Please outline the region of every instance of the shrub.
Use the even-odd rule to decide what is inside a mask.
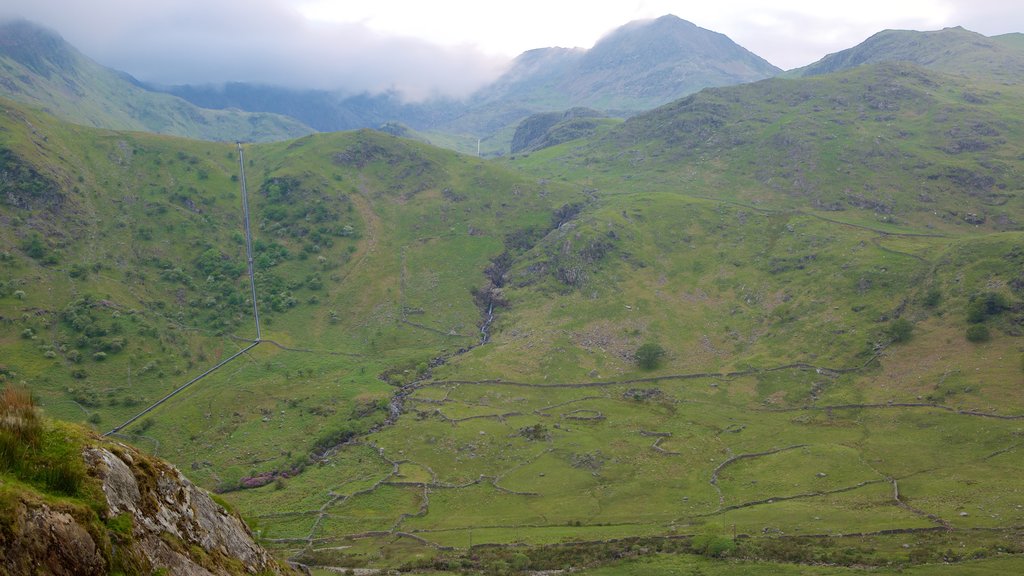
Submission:
[[[999,314],[1010,307],[1006,297],[999,293],[991,292],[981,294],[977,294],[971,297],[967,307],[967,320],[971,323],[980,323],[986,320],[990,316],[994,316]]]
[[[640,346],[635,353],[635,358],[638,365],[641,369],[650,370],[657,368],[665,354],[665,350],[657,343],[649,342]]]
[[[730,538],[723,536],[708,534],[695,536],[692,540],[691,545],[694,551],[705,556],[718,558],[726,556],[732,553],[737,547],[735,542]]]
[[[982,324],[975,324],[967,328],[965,336],[968,341],[978,343],[987,341],[991,339],[991,335],[988,327]]]
[[[900,318],[893,321],[886,330],[887,335],[893,343],[902,343],[910,340],[913,332],[913,324],[909,321],[903,318]]]
[[[48,251],[46,246],[40,235],[37,233],[32,233],[31,235],[23,240],[21,247],[24,252],[31,257],[38,260],[43,259],[47,256]]]

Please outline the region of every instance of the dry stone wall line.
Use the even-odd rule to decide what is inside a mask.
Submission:
[[[678,374],[619,380],[595,381],[576,383],[530,383],[503,379],[461,380],[438,380],[420,383],[420,387],[459,385],[490,385],[535,388],[590,388],[652,383],[675,380],[712,379],[727,380],[746,376],[790,370],[814,371],[821,375],[831,376],[862,371],[879,357],[880,352],[861,365],[848,368],[837,368],[823,367],[803,362],[797,362],[769,368],[759,368],[728,372],[707,372]]]
[[[1009,452],[1014,450],[1022,445],[1021,441],[1004,448],[996,451],[984,457],[984,459],[987,460]]]
[[[675,519],[673,523],[679,522],[693,518],[705,518],[720,515],[730,511],[780,502],[794,500],[811,498],[854,491],[864,487],[870,485],[888,482],[888,479],[875,479],[861,482],[857,484],[840,488],[830,490],[809,492],[792,495],[782,496],[775,496],[759,500],[746,502],[722,507],[712,512],[682,517]]]
[[[254,342],[191,380],[180,386],[153,404],[120,425],[103,435],[108,436],[115,434],[157,408],[164,403],[194,384],[211,375],[218,370],[229,363],[257,346],[260,342]]]
[[[566,413],[560,414],[562,418],[567,420],[584,421],[598,421],[605,420],[606,416],[600,411],[587,409],[577,409]]]
[[[872,403],[817,406],[806,406],[790,408],[774,408],[754,409],[763,412],[786,412],[809,411],[823,411],[869,409],[914,408],[927,408],[940,410],[960,415],[1007,420],[1024,420],[1024,415],[1004,415],[973,410],[964,410],[938,404],[931,403],[897,402],[889,402],[887,403]]]
[[[429,511],[430,497],[429,499],[430,489],[426,484],[421,486],[422,491],[420,504],[416,513],[401,513],[389,531],[397,535],[405,521],[411,518],[421,518],[426,516]]]
[[[718,485],[718,481],[719,475],[723,469],[741,460],[757,458],[808,446],[808,444],[798,444],[756,453],[749,453],[732,456],[715,467],[709,481],[711,485],[715,487],[719,495],[720,506],[724,506],[724,495]]]
[[[515,411],[497,414],[493,414],[477,415],[454,419],[447,416],[438,407],[434,412],[440,419],[453,425],[453,426],[463,422],[481,419],[495,419],[500,421],[504,421],[507,418],[524,415],[521,412]]]
[[[575,399],[546,406],[533,410],[534,413],[541,416],[551,416],[547,412],[552,409],[583,401],[594,400],[605,400],[612,399],[608,396],[587,396]]]
[[[354,358],[366,358],[365,354],[343,352],[327,350],[289,347],[270,339],[263,339],[259,342],[270,344],[284,351],[293,352],[309,353],[314,354],[321,355],[342,356]]]
[[[923,511],[909,504],[902,499],[900,494],[898,482],[896,478],[890,476],[889,480],[893,489],[893,499],[898,506],[916,515],[927,518],[934,523],[947,530],[951,530],[952,526],[946,521],[937,515]]]
[[[680,453],[675,451],[671,451],[661,447],[660,445],[662,441],[666,440],[666,436],[658,436],[652,444],[651,448],[660,453],[667,455],[679,455]]]

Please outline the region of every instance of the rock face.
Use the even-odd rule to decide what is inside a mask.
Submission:
[[[208,493],[194,485],[175,468],[163,462],[146,456],[126,446],[119,445],[109,448],[87,448],[83,455],[90,470],[101,482],[108,506],[108,518],[126,514],[131,515],[133,545],[150,566],[164,567],[172,574],[195,576],[244,573],[264,573],[281,574],[291,571],[280,568],[270,555],[254,541],[251,532],[241,520],[213,501]]]
[[[77,511],[72,508],[49,504],[29,499],[20,499],[9,512],[15,520],[11,532],[13,536],[0,553],[0,574],[20,575],[37,574],[52,574],[56,576],[89,576],[106,574],[108,570],[102,552],[87,529],[76,519]]]
[[[122,444],[98,441],[94,446],[86,447],[82,454],[96,499],[92,505],[29,491],[4,492],[0,485],[0,576],[44,574],[58,576],[99,576],[112,573],[127,574],[151,574],[155,572],[184,576],[219,576],[252,574],[285,576],[298,573],[293,569],[280,564],[254,540],[248,528],[241,519],[215,502],[207,492],[195,486],[171,465]],[[96,509],[103,500],[105,496],[106,510]]]

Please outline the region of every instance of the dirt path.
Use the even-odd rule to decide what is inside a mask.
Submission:
[[[354,273],[361,268],[367,257],[375,253],[379,242],[380,219],[374,211],[368,198],[369,192],[364,183],[360,183],[357,194],[350,195],[349,198],[358,213],[364,224],[363,242],[359,243],[351,259],[352,264],[342,276],[339,284],[343,283]]]

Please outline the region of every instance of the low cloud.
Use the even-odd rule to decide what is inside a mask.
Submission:
[[[144,81],[167,85],[248,82],[359,93],[395,90],[413,100],[435,95],[462,96],[498,77],[508,59],[489,56],[471,48],[441,47],[419,39],[382,34],[360,24],[309,22],[285,0],[178,0],[159,2],[128,0],[93,0],[89,2],[68,2],[64,0],[10,0],[0,16],[19,16],[51,28],[88,56],[105,65],[129,73]]]
[[[549,45],[589,46],[603,34],[635,18],[653,18],[669,13],[725,35],[783,69],[806,65],[832,52],[847,49],[886,28],[929,30],[958,25],[988,35],[1024,30],[1024,10],[1009,0],[859,0],[855,3],[802,0],[720,0],[710,3],[657,0],[600,4],[582,0],[528,0],[500,6],[465,0],[436,0],[432,3],[387,0],[4,0],[0,16],[20,16],[54,29],[91,58],[146,81],[164,84],[199,84],[237,81],[351,92],[395,90],[414,100],[436,95],[464,96],[497,77],[515,53]],[[362,22],[320,22],[303,16],[312,9],[366,19]],[[490,56],[475,45],[452,46],[461,39],[505,54]]]

